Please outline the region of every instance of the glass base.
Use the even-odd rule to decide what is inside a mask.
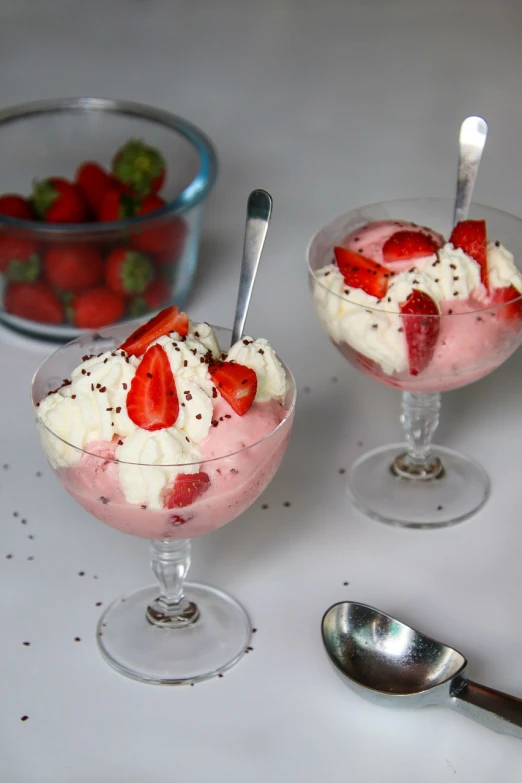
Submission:
[[[429,479],[417,478],[407,479],[397,476],[391,468],[397,456],[406,449],[405,444],[392,444],[368,452],[357,459],[350,470],[348,491],[354,504],[367,515],[376,520],[398,526],[421,529],[446,527],[461,522],[476,513],[485,503],[489,495],[490,485],[488,477],[483,468],[471,459],[448,448],[432,446],[431,453],[442,462],[443,469],[437,477]]]
[[[186,599],[195,603],[199,610],[199,618],[191,625],[173,629],[157,627],[146,620],[146,609],[158,596],[159,590],[157,586],[143,588],[113,602],[100,618],[97,629],[97,641],[103,657],[119,672],[137,680],[150,683],[175,685],[196,683],[224,672],[230,668],[244,655],[251,639],[251,623],[244,609],[233,599],[221,591],[208,586],[188,582],[183,586]]]

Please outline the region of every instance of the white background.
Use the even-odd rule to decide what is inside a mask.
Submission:
[[[370,705],[345,688],[330,668],[320,638],[320,618],[329,604],[347,597],[374,604],[460,649],[469,658],[472,678],[522,697],[521,551],[520,480],[522,428],[520,352],[493,375],[466,389],[445,395],[438,441],[474,454],[493,477],[493,497],[478,517],[447,531],[401,531],[364,519],[348,505],[340,472],[364,449],[399,438],[398,395],[357,374],[329,344],[310,307],[303,254],[311,233],[334,215],[360,204],[393,197],[453,194],[458,126],[467,114],[484,115],[491,131],[475,199],[522,215],[522,47],[522,7],[517,0],[395,0],[307,1],[187,0],[0,0],[0,103],[6,105],[37,98],[82,95],[121,97],[157,105],[190,119],[212,136],[220,156],[221,172],[207,209],[197,289],[190,304],[191,316],[228,326],[232,323],[248,191],[261,186],[273,193],[275,210],[249,318],[248,332],[269,338],[294,370],[300,390],[294,435],[282,469],[265,494],[241,519],[194,543],[191,576],[219,586],[239,598],[252,616],[254,651],[223,677],[194,687],[160,688],[128,681],[103,663],[95,647],[94,628],[102,603],[150,581],[146,543],[103,526],[74,504],[50,474],[36,440],[27,396],[31,375],[47,350],[1,332],[0,544],[0,779],[6,783],[225,783],[388,781],[394,783],[521,781],[522,743],[489,731],[443,708],[396,712]]]

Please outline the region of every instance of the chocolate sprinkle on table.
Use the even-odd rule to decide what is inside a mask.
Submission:
[[[23,722],[27,721],[29,717],[30,716],[25,715],[23,716],[22,716],[20,720]]]

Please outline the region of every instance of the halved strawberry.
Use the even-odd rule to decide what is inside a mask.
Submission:
[[[188,332],[188,317],[186,313],[180,311],[176,306],[172,305],[163,310],[143,325],[134,331],[124,342],[119,348],[125,350],[129,355],[141,356],[153,342],[163,335],[167,335],[172,332],[176,332],[182,336],[186,336]]]
[[[486,224],[485,220],[465,220],[456,224],[452,232],[449,240],[455,247],[463,250],[466,254],[470,256],[479,264],[481,272],[481,281],[488,291],[487,242]]]
[[[400,305],[401,314],[405,316],[403,320],[404,329],[408,350],[409,370],[412,375],[416,376],[428,366],[433,356],[440,329],[440,323],[439,310],[436,304],[430,296],[422,291],[414,289],[405,302]]]
[[[170,427],[174,425],[178,417],[179,411],[179,402],[174,378],[167,355],[161,346],[155,344],[146,353],[137,369],[126,398],[126,405],[129,418],[139,427],[149,431],[153,431]]]
[[[384,263],[420,258],[435,254],[440,247],[431,236],[419,231],[409,230],[402,230],[394,233],[384,244],[382,250]]]
[[[209,488],[210,484],[210,479],[207,473],[202,472],[192,474],[178,474],[172,487],[166,490],[164,497],[164,506],[169,509],[186,507],[191,504]]]
[[[517,332],[522,328],[522,294],[512,285],[506,287],[498,288],[494,291],[491,300],[494,305],[505,305],[497,310],[498,317],[507,321],[512,329]]]
[[[257,390],[257,375],[253,369],[231,361],[224,362],[216,362],[209,367],[211,377],[221,395],[230,405],[237,414],[241,416],[249,409],[254,401]]]
[[[358,253],[336,245],[334,248],[334,255],[340,271],[347,285],[356,288],[361,288],[367,293],[380,299],[384,297],[388,288],[388,280],[390,276],[390,271],[384,266]]]

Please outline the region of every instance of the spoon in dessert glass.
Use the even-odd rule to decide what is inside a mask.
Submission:
[[[345,682],[361,696],[376,704],[393,707],[415,707],[427,705],[439,705],[448,707],[499,733],[509,734],[522,739],[522,699],[470,681],[464,675],[468,661],[461,653],[427,636],[373,607],[355,602],[346,601],[333,605],[326,611],[322,621],[322,636],[324,645],[332,663]]]
[[[485,120],[476,116],[470,116],[462,122],[459,134],[459,151],[458,174],[453,224],[466,219],[469,211],[472,195],[488,132],[488,127]]]
[[[264,245],[272,211],[273,201],[269,193],[261,189],[256,189],[250,193],[247,204],[247,218],[246,222],[243,253],[237,302],[231,340],[231,345],[238,341],[243,335],[246,318],[260,259]]]

